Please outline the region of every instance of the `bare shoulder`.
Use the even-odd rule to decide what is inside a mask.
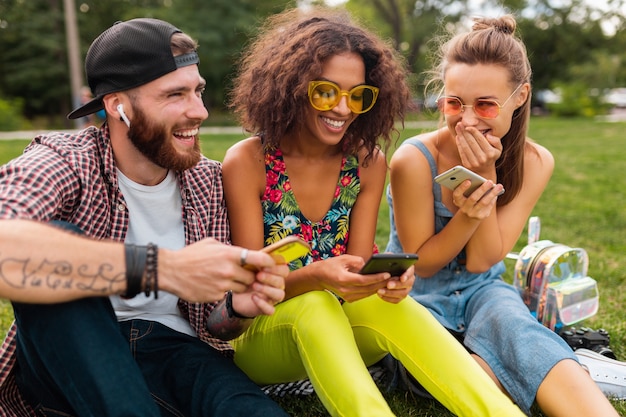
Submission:
[[[527,138],[527,144],[525,152],[525,163],[527,168],[535,171],[546,172],[551,175],[555,163],[553,155],[548,149],[529,138]]]
[[[418,141],[424,144],[436,160],[437,158],[437,149],[436,145],[437,141],[442,139],[442,137],[446,133],[441,129],[439,130],[423,133],[410,138],[407,138],[404,143],[399,146],[390,159],[390,165],[392,169],[403,167],[401,166],[415,167],[423,164],[416,164],[416,162],[422,160],[426,162],[425,166],[428,167],[428,164],[424,155],[416,146],[413,146],[406,143],[408,141]]]
[[[263,147],[260,138],[257,136],[253,136],[242,140],[232,145],[226,152],[223,162],[224,166],[227,166],[235,162],[239,164],[243,163],[246,164],[263,161],[264,157]]]
[[[227,151],[223,160],[222,166],[223,178],[227,203],[231,206],[228,211],[235,210],[234,206],[240,207],[245,207],[250,202],[244,203],[240,201],[247,201],[248,195],[246,190],[255,190],[253,196],[258,199],[257,194],[262,194],[265,187],[265,161],[263,147],[260,139],[257,135],[249,138],[241,140],[230,147]]]
[[[366,162],[365,159],[367,152],[366,148],[362,148],[358,153],[358,158],[360,170],[377,171],[383,170],[383,171],[387,169],[387,162],[385,153],[379,148],[375,148],[370,158]]]

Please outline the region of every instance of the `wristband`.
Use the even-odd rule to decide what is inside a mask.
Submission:
[[[225,305],[226,310],[229,318],[249,319],[253,319],[255,317],[250,317],[244,316],[238,313],[233,309],[232,300],[232,290],[228,290],[226,294]]]
[[[132,298],[140,293],[143,285],[144,294],[148,297],[153,291],[157,300],[158,296],[158,245],[150,243],[146,246],[140,246],[132,244],[125,244],[126,281],[127,285],[126,292],[121,296],[125,298]],[[143,279],[145,274],[145,284]]]
[[[146,260],[147,252],[146,247],[129,244],[125,244],[125,253],[126,275],[127,286],[126,291],[123,295],[124,298],[134,298],[141,290],[141,286],[146,265]]]

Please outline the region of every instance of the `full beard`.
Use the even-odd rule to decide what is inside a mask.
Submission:
[[[172,133],[165,127],[161,124],[150,122],[143,111],[136,106],[134,109],[134,116],[128,132],[128,137],[133,144],[145,157],[158,166],[171,170],[178,171],[183,171],[194,167],[199,161],[202,155],[200,148],[199,141],[195,140],[193,149],[183,153],[179,152],[172,143]]]

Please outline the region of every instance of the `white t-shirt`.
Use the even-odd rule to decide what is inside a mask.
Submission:
[[[151,242],[156,244],[160,247],[175,250],[185,246],[184,226],[182,220],[182,205],[179,186],[174,174],[171,170],[162,182],[154,186],[147,186],[136,183],[125,176],[118,169],[119,187],[124,196],[129,214],[129,228],[126,236],[125,243],[145,245]],[[183,318],[177,306],[178,297],[165,291],[160,291],[157,300],[152,292],[148,298],[143,292],[131,299],[124,299],[119,296],[111,296],[110,298],[119,321],[138,319],[155,321],[183,333],[195,336],[195,332],[185,318]]]

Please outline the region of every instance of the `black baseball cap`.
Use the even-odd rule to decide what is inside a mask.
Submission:
[[[88,83],[95,98],[67,115],[68,119],[76,119],[97,112],[103,108],[102,98],[108,94],[137,87],[154,80],[181,67],[198,64],[199,58],[196,52],[173,56],[170,41],[173,34],[183,32],[174,26],[164,21],[150,18],[139,18],[122,22],[118,22],[98,36],[91,45],[87,53],[85,61],[85,70]]]

